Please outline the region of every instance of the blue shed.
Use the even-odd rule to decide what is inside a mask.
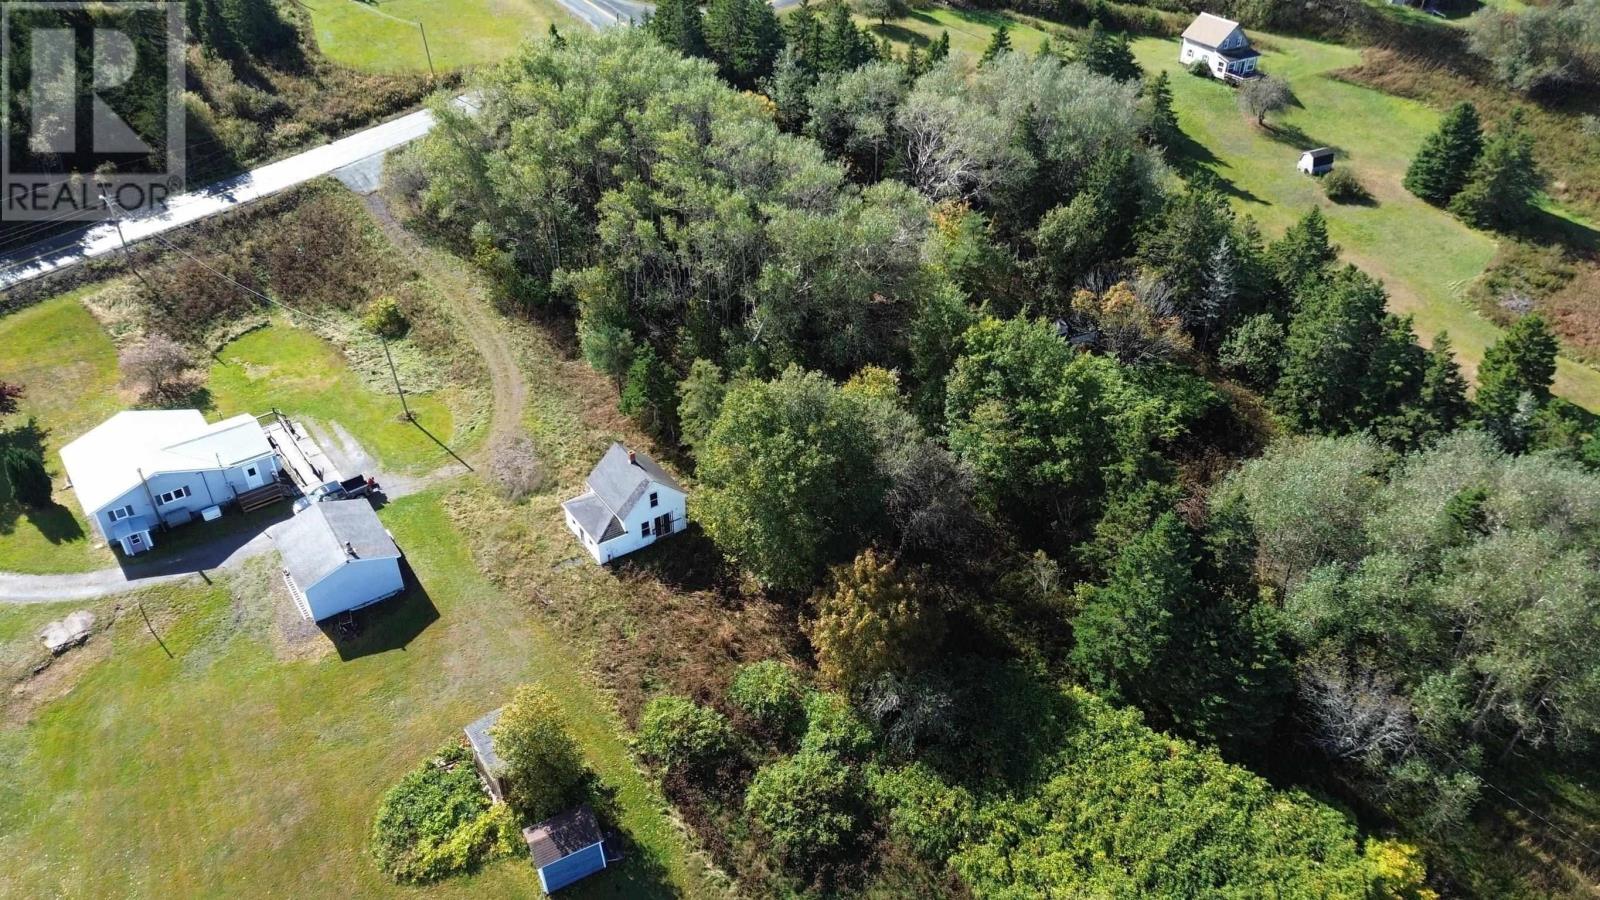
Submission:
[[[524,829],[523,835],[529,846],[544,892],[551,893],[606,868],[607,864],[601,833],[592,809],[586,804]]]

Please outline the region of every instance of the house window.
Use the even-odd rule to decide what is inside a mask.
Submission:
[[[185,485],[168,492],[164,492],[158,496],[158,503],[162,505],[166,505],[178,500],[191,496],[191,492],[189,487]]]
[[[126,505],[122,507],[110,510],[109,514],[110,520],[114,522],[132,516],[134,511],[132,505]]]
[[[652,492],[649,496],[649,504],[652,509],[658,506],[658,495],[656,492]]]
[[[641,530],[641,535],[647,537],[651,535],[651,524],[648,520],[642,523]]]

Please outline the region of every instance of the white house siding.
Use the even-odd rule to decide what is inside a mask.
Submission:
[[[313,585],[299,585],[314,619],[319,621],[346,611],[370,604],[400,592],[404,586],[398,558],[352,559]]]
[[[1228,70],[1230,61],[1218,50],[1245,49],[1248,45],[1248,40],[1241,30],[1236,30],[1221,42],[1220,48],[1215,48],[1184,38],[1181,45],[1180,61],[1186,65],[1191,65],[1197,58],[1205,60],[1214,77],[1221,79]],[[1232,62],[1232,71],[1238,75],[1247,75],[1255,71],[1257,59],[1253,57],[1246,57]]]
[[[657,538],[654,524],[657,516],[670,514],[672,518],[672,535],[683,531],[687,524],[686,495],[656,482],[640,500],[624,524],[626,531],[617,537],[600,544],[584,533],[570,514],[566,515],[568,527],[579,539],[588,553],[598,562],[604,564],[654,543]],[[658,506],[651,508],[648,498],[651,491],[658,495]],[[643,536],[643,527],[646,522],[651,523],[651,535]]]
[[[264,484],[276,478],[278,458],[274,455],[223,470],[160,473],[147,478],[144,485],[135,486],[97,512],[94,519],[103,537],[111,526],[110,510],[132,505],[135,516],[147,516],[168,524],[175,524],[199,517],[200,511],[212,506],[229,503],[239,494],[249,489],[245,470],[253,465],[258,467]],[[166,503],[152,502],[163,494],[185,486],[189,488],[190,496]]]

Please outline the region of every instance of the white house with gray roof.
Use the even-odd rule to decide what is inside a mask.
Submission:
[[[248,413],[210,424],[198,410],[122,411],[59,450],[72,487],[87,517],[107,540],[116,542],[127,556],[145,552],[153,546],[153,532],[164,526],[185,524],[204,512],[206,518],[215,518],[215,508],[277,481],[278,457],[257,420]]]
[[[1201,13],[1181,35],[1180,61],[1190,67],[1197,61],[1204,61],[1213,77],[1227,81],[1236,81],[1255,76],[1260,55],[1253,47],[1239,23],[1208,13]]]
[[[282,558],[285,581],[303,616],[313,621],[321,621],[335,615],[375,603],[404,591],[399,549],[366,499],[328,500],[312,503],[274,534]]]
[[[613,443],[587,478],[587,491],[563,503],[567,525],[593,559],[602,565],[683,529],[687,522],[686,495],[677,481],[649,456],[629,450],[620,443]]]

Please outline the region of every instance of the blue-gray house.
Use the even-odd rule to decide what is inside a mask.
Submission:
[[[600,829],[592,809],[586,804],[524,829],[523,835],[528,844],[544,891],[551,893],[606,868],[607,863]]]

